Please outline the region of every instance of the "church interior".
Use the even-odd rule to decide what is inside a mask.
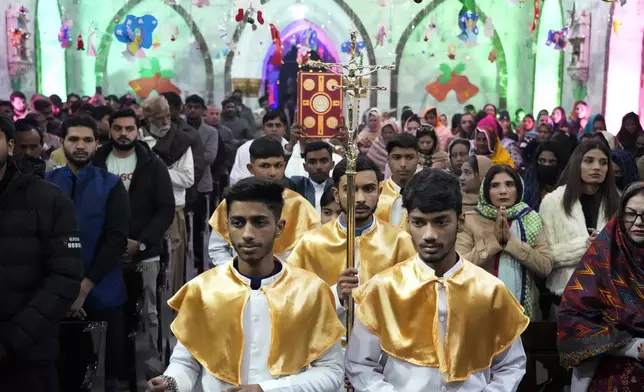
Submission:
[[[395,70],[381,70],[369,75],[368,84],[388,87],[386,92],[370,92],[363,97],[361,106],[398,109],[408,104],[415,111],[432,104],[445,114],[456,113],[467,103],[479,108],[488,102],[514,113],[521,108],[527,113],[557,106],[571,107],[573,101],[586,100],[592,111],[605,113],[608,129],[617,132],[623,112],[641,113],[644,97],[641,87],[644,1],[558,0],[251,0],[25,0],[21,2],[4,1],[6,39],[0,39],[5,60],[0,66],[0,90],[7,95],[12,91],[64,96],[71,92],[91,97],[96,91],[119,96],[129,93],[140,98],[166,91],[177,91],[183,95],[200,94],[210,103],[218,103],[235,88],[244,90],[250,107],[257,106],[255,97],[266,95],[274,108],[296,90],[296,75],[309,58],[330,62],[346,62],[349,57],[349,32],[358,32],[358,50],[363,53],[365,64],[395,65]],[[245,7],[253,8],[253,16],[237,12]],[[276,55],[276,43],[280,45],[281,62]]]

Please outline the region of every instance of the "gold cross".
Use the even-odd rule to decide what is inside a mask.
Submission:
[[[341,75],[343,83],[339,86],[335,85],[334,89],[341,88],[349,96],[347,100],[348,118],[348,145],[346,151],[347,166],[346,170],[347,208],[346,214],[347,234],[347,255],[346,264],[347,268],[355,268],[355,181],[358,150],[356,143],[357,118],[354,118],[354,103],[359,118],[360,106],[359,100],[362,94],[369,90],[386,90],[385,86],[365,86],[363,82],[365,77],[381,69],[390,70],[396,69],[394,65],[375,65],[365,66],[362,52],[358,55],[357,44],[357,31],[352,31],[350,37],[350,52],[351,58],[347,64],[335,63],[325,63],[318,61],[309,61],[309,65],[314,68],[323,68],[337,75]],[[347,342],[350,337],[354,319],[354,303],[351,295],[345,304],[347,311]],[[335,71],[339,68],[346,72]],[[350,387],[348,391],[354,391]]]
[[[348,63],[326,63],[315,60],[310,60],[307,64],[313,68],[323,68],[335,74],[343,76],[343,82],[341,86],[335,86],[336,89],[340,87],[348,96],[347,104],[348,118],[348,135],[349,141],[346,152],[347,166],[347,173],[354,173],[358,150],[357,146],[355,142],[357,126],[360,110],[360,98],[363,93],[370,90],[382,91],[388,89],[384,86],[369,86],[363,84],[364,78],[379,70],[394,70],[396,65],[364,65],[364,58],[363,53],[358,54],[357,43],[357,31],[351,31],[350,36],[350,59]],[[337,72],[338,67],[346,72]],[[355,107],[356,116],[354,119],[354,105]]]

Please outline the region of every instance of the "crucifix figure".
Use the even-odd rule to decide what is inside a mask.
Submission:
[[[355,186],[356,164],[358,149],[356,142],[357,121],[354,117],[354,108],[359,115],[360,107],[359,100],[362,94],[370,90],[386,90],[385,86],[369,86],[364,84],[364,78],[379,70],[395,70],[395,65],[364,65],[363,53],[358,54],[357,45],[357,31],[352,31],[350,37],[350,53],[351,57],[348,63],[325,63],[318,61],[309,61],[308,65],[313,68],[323,68],[343,77],[343,84],[335,87],[344,90],[348,95],[347,105],[348,113],[348,147],[346,152],[347,168],[346,172],[347,178],[347,263],[347,268],[355,268]],[[347,342],[351,333],[354,317],[354,307],[353,300],[350,296],[345,305],[347,309]]]

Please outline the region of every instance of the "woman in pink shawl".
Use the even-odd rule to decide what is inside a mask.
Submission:
[[[453,137],[451,130],[443,124],[442,125],[439,119],[441,114],[437,111],[437,107],[429,106],[423,111],[422,119],[425,124],[431,125],[434,129],[437,136],[438,136],[440,149],[442,151],[446,151],[447,144],[449,139]]]
[[[388,161],[388,154],[386,148],[388,142],[392,137],[400,132],[397,121],[394,119],[389,119],[383,122],[380,134],[373,142],[367,153],[367,157],[371,159],[380,169],[384,174]]]
[[[380,135],[382,119],[381,116],[381,112],[376,108],[371,108],[366,112],[365,116],[366,124],[364,128],[360,131],[356,139],[357,144],[359,149],[362,153],[365,153],[369,150],[373,143]]]

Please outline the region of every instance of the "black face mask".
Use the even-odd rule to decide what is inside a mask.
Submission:
[[[558,166],[549,166],[537,164],[536,168],[537,174],[537,178],[540,184],[545,185],[555,185],[557,181],[558,177]]]

